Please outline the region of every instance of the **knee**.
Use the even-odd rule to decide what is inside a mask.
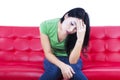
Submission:
[[[61,74],[61,72],[59,68],[57,67],[53,67],[55,68],[50,68],[50,70],[46,71],[45,72],[50,75],[52,76],[56,76]]]
[[[50,70],[52,69],[48,70],[46,70],[42,76],[41,75],[40,80],[57,80],[61,74],[60,69],[58,68],[53,68],[55,69]]]
[[[76,70],[80,69],[81,71],[82,67],[82,64],[83,66],[82,61],[80,58],[76,64],[70,64],[70,66],[74,69],[78,69]]]
[[[81,70],[77,72],[73,75],[73,79],[71,80],[88,80],[86,76],[85,76]]]
[[[53,75],[56,74],[60,73],[60,69],[55,65],[51,63],[47,60],[46,59],[44,63],[45,73],[52,75],[53,73]]]
[[[60,75],[61,72],[59,68],[56,68],[52,70],[53,71],[49,73],[55,75]]]

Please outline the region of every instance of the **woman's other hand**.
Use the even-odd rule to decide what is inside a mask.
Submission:
[[[86,26],[82,20],[77,20],[77,40],[79,41],[83,41],[84,39],[85,34],[86,30]]]
[[[67,80],[73,77],[73,73],[74,75],[75,73],[71,66],[70,66],[66,64],[62,64],[60,69],[61,69],[62,74],[64,79]]]

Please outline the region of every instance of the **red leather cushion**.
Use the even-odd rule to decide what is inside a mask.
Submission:
[[[13,40],[8,38],[0,38],[0,50],[4,50],[2,51],[7,50],[13,50],[14,46],[13,44]]]
[[[40,34],[38,27],[24,27],[6,26],[1,26],[0,29],[0,79],[3,80],[34,80],[38,80],[38,79],[43,72],[44,71],[43,64],[44,57],[44,53],[41,46],[40,39]]]
[[[5,80],[29,80],[37,80],[44,71],[43,64],[44,56],[44,52],[41,45],[40,40],[40,36],[38,27],[15,27],[1,26],[0,29],[0,79]],[[93,26],[95,27],[91,27],[90,37],[90,41],[88,50],[87,55],[88,53],[88,58],[86,58],[82,56],[81,57],[83,61],[83,71],[88,78],[90,80],[111,80],[116,79],[114,80],[119,80],[120,78],[119,74],[120,74],[120,30],[120,26],[96,26],[97,27]]]
[[[0,38],[5,37],[11,37],[12,33],[12,28],[7,26],[6,27],[4,26],[0,26]]]
[[[83,71],[85,74],[89,79],[90,80],[119,80],[120,78],[119,73],[120,75],[120,26],[106,26],[101,27],[97,26],[98,27],[91,27],[90,38],[89,48],[87,54],[88,54],[88,58],[86,58],[82,56],[81,57],[83,61]]]
[[[89,59],[85,59],[88,61],[92,61],[91,60],[95,62],[99,60],[98,59],[101,61],[109,61],[109,59],[107,57],[111,55],[115,56],[114,57],[114,58],[118,57],[113,55],[117,54],[120,55],[119,52],[120,54],[120,34],[119,30],[120,32],[120,27],[114,26],[116,27],[91,27],[90,38],[89,48],[88,53]]]

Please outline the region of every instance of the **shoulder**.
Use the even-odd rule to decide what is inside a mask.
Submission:
[[[50,28],[56,27],[60,19],[61,18],[53,18],[55,19],[44,20],[46,21],[42,22],[40,26],[45,26],[43,27],[47,26],[45,27],[49,29]]]
[[[57,23],[60,19],[61,18],[56,18],[52,19],[46,20],[42,23],[49,24],[53,24]]]
[[[56,19],[52,19],[46,20],[40,24],[40,30],[42,33],[49,34],[50,31],[55,30],[56,27],[60,19],[58,18],[54,18]]]

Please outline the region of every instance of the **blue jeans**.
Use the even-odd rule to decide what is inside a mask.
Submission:
[[[40,77],[40,80],[58,80],[59,77],[62,76],[61,70],[55,65],[51,63],[46,59],[44,61],[44,66],[45,70],[44,74]],[[68,57],[57,57],[58,59],[67,64],[71,66],[75,72],[75,73],[71,79],[69,80],[88,80],[86,76],[82,73],[81,69],[82,67],[82,61],[80,58],[77,63],[78,64],[70,64],[69,61]]]

